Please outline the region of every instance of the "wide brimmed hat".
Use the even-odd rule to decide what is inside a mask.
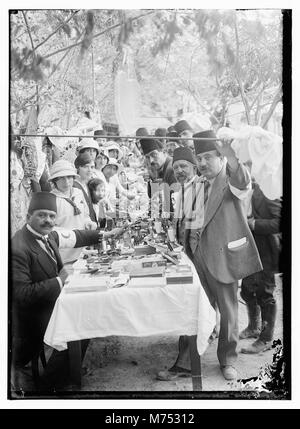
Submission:
[[[108,163],[102,167],[102,171],[106,166],[113,165],[111,166],[115,166],[119,169],[120,166],[115,158],[109,158]]]
[[[99,151],[99,143],[92,139],[83,138],[85,139],[82,139],[78,148],[79,153],[81,153],[84,149],[91,148],[95,149],[97,152],[98,155]]]
[[[173,155],[173,159],[172,163],[173,165],[175,161],[182,160],[188,161],[194,165],[196,166],[197,165],[197,161],[191,150],[187,147],[179,147],[175,149]]]
[[[202,131],[197,133],[193,135],[194,146],[196,155],[202,153],[214,150],[218,150],[215,144],[215,141],[211,140],[208,139],[212,138],[216,138],[216,133],[212,130],[205,130],[207,131]],[[196,138],[200,138],[204,140],[199,140]]]
[[[109,159],[109,150],[117,150],[118,152],[118,159],[121,159],[123,156],[123,152],[118,145],[114,142],[109,142],[112,144],[108,145],[106,144],[104,147],[103,152]]]
[[[162,150],[163,148],[163,146],[161,142],[157,140],[149,138],[150,139],[141,139],[140,142],[142,150],[144,155],[146,155],[151,152],[155,150]]]
[[[32,197],[28,208],[28,213],[31,213],[36,210],[49,210],[57,213],[57,209],[56,196],[53,194],[49,192],[43,191],[39,192],[32,193]]]
[[[183,132],[187,130],[189,131],[193,131],[193,130],[186,120],[179,120],[174,126],[175,130],[179,135]]]
[[[56,178],[60,177],[71,176],[78,177],[75,167],[69,161],[62,159],[61,159],[52,164],[50,168],[50,176],[47,181],[51,181]]]

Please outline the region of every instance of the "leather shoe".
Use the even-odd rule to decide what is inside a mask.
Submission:
[[[182,377],[191,377],[191,371],[186,369],[175,366],[176,367],[173,367],[168,370],[159,371],[156,376],[157,380],[164,381],[170,381],[175,380]]]
[[[241,353],[248,354],[254,354],[266,351],[267,350],[271,349],[272,345],[272,341],[266,342],[263,341],[259,339],[258,339],[248,347],[247,348],[243,348],[241,349]]]
[[[237,378],[237,372],[235,368],[231,365],[224,365],[220,367],[223,375],[226,380],[233,380]]]
[[[256,329],[249,329],[248,327],[242,331],[239,335],[239,339],[254,338],[258,338],[260,334],[260,330]]]

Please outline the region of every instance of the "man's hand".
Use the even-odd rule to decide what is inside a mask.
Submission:
[[[95,222],[91,221],[87,221],[85,224],[85,229],[88,230],[96,230],[97,226],[97,224]]]
[[[222,139],[221,141],[219,140],[215,141],[215,146],[216,144],[217,149],[221,155],[226,156],[227,159],[232,157],[236,158],[236,154],[231,145],[233,139],[227,140],[229,139]]]
[[[61,280],[63,285],[64,285],[65,282],[69,274],[68,274],[67,270],[63,267],[59,272],[58,274],[58,278],[59,276]]]
[[[215,144],[217,149],[221,155],[227,158],[227,161],[230,168],[235,172],[238,168],[238,160],[236,156],[236,154],[231,145],[233,139],[228,140],[222,139],[222,141],[216,141]]]
[[[125,230],[125,226],[121,227],[115,228],[108,232],[105,232],[104,235],[105,238],[116,237],[117,237],[123,234]]]

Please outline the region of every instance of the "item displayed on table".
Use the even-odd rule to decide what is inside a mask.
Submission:
[[[166,269],[166,283],[169,284],[184,284],[193,283],[193,274],[190,266],[188,265],[175,265],[177,266],[172,266]]]
[[[165,273],[165,267],[144,267],[146,268],[136,269],[131,269],[129,272],[129,274],[130,278],[145,277],[162,277]]]
[[[128,283],[127,287],[130,288],[148,288],[165,287],[166,285],[166,278],[164,277],[149,277],[141,278],[143,279],[136,277],[138,278],[131,278]]]

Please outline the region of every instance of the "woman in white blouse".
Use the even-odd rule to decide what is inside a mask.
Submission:
[[[96,229],[96,223],[92,221],[89,215],[89,209],[81,190],[73,187],[74,180],[77,175],[74,166],[67,160],[60,159],[53,164],[50,169],[50,176],[48,180],[52,183],[53,188],[51,192],[56,195],[57,206],[56,229]],[[73,249],[61,249],[60,252],[64,263],[73,261],[77,259],[82,249]]]

